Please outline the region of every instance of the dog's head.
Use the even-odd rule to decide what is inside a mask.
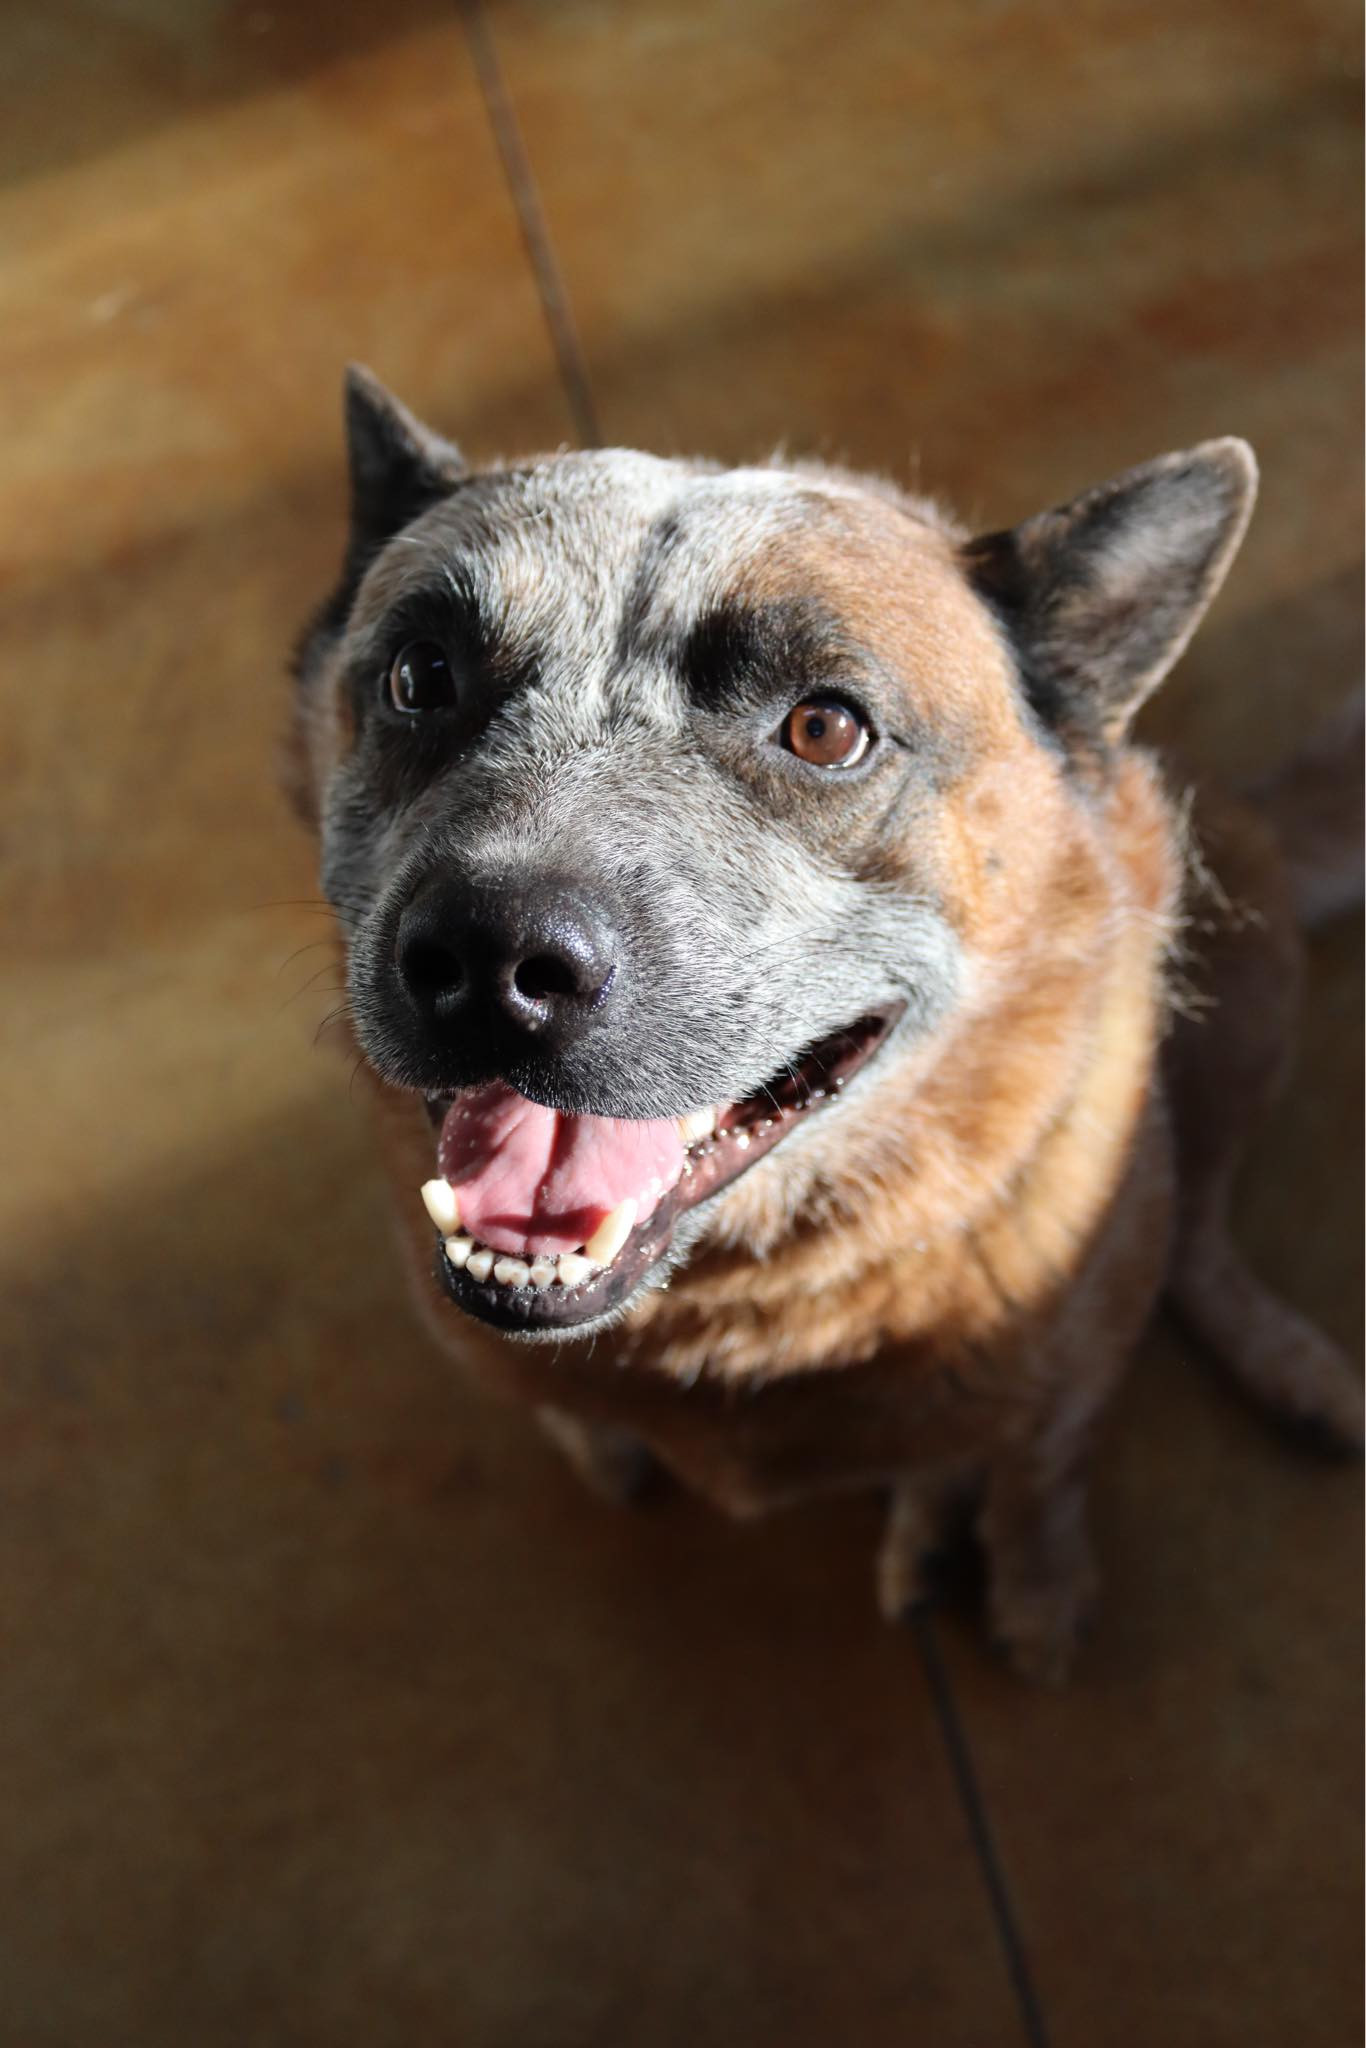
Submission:
[[[520,1334],[578,1333],[619,1312],[709,1232],[734,1231],[753,1183],[782,1180],[765,1213],[794,1214],[850,1121],[877,1121],[881,1078],[927,1062],[989,986],[1004,934],[1028,923],[1058,832],[1097,805],[1131,714],[1184,646],[1242,537],[1256,478],[1249,450],[1229,440],[1163,459],[1011,532],[970,541],[932,508],[879,483],[818,467],[724,468],[618,451],[566,454],[475,474],[361,372],[347,383],[353,520],[342,582],[302,645],[296,732],[300,788],[321,840],[323,884],[344,930],[358,1044],[385,1082],[423,1098],[439,1134],[429,1207],[445,1241],[441,1273],[460,1307]]]

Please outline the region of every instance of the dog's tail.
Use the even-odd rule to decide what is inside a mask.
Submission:
[[[1293,758],[1248,793],[1280,838],[1289,869],[1296,911],[1304,928],[1314,929],[1363,902],[1364,860],[1363,742],[1366,738],[1366,693],[1364,689],[1346,700]]]

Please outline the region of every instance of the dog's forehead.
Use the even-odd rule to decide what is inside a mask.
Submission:
[[[835,495],[776,466],[716,470],[611,450],[598,456],[564,458],[527,477],[527,503],[541,516],[545,545],[538,562],[547,577],[562,576],[571,584],[586,583],[596,596],[605,581],[625,595],[634,588],[638,607],[646,592],[700,602],[737,580],[786,540],[819,527]]]
[[[563,455],[477,480],[490,488],[489,509],[497,525],[497,512],[510,503],[543,521],[551,540],[562,543],[569,557],[599,551],[613,560],[664,529],[674,545],[705,556],[818,518],[824,501],[857,499],[858,488],[770,464],[732,467],[616,449]]]
[[[532,625],[540,613],[567,622],[585,612],[602,624],[611,610],[624,607],[643,620],[649,612],[699,610],[742,591],[770,597],[781,583],[807,590],[820,583],[837,603],[845,586],[879,554],[885,558],[915,530],[929,531],[893,493],[880,494],[834,472],[765,466],[726,468],[620,450],[574,453],[474,477],[400,536],[369,579],[362,615],[375,616],[416,583],[454,570],[472,572],[505,616]]]

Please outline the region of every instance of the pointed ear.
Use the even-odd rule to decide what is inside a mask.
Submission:
[[[423,511],[446,495],[467,471],[459,449],[429,431],[363,367],[352,364],[345,373],[344,400],[351,494],[348,565],[356,574],[380,547]]]
[[[1120,740],[1140,705],[1172,668],[1219,588],[1243,537],[1256,495],[1257,465],[1247,443],[1226,437],[1145,464],[1009,531],[987,535],[968,543],[963,556],[970,579],[995,610],[1010,637],[1027,695],[1042,719],[1074,749],[1103,751]]]

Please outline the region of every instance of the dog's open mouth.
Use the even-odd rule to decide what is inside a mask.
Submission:
[[[619,1308],[666,1251],[678,1218],[736,1179],[806,1119],[828,1105],[883,1044],[904,1006],[896,1005],[862,1018],[816,1045],[749,1097],[675,1119],[634,1120],[572,1115],[537,1105],[500,1082],[427,1103],[439,1127],[437,1176],[424,1185],[421,1196],[440,1237],[437,1270],[456,1305],[502,1330],[529,1335],[573,1330]]]

